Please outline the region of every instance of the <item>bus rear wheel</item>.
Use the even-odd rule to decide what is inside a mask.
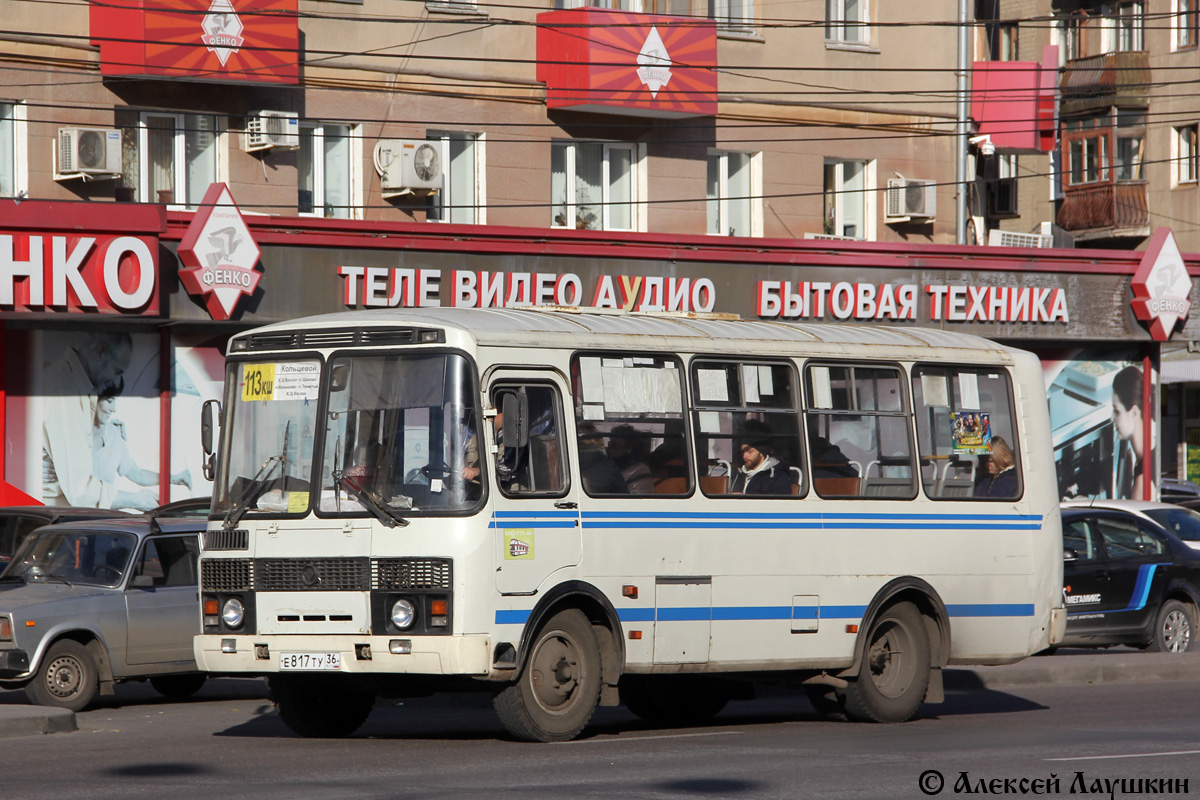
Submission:
[[[527,741],[556,742],[568,741],[578,735],[587,724],[598,704],[601,685],[601,664],[599,644],[590,622],[579,610],[569,609],[557,613],[544,624],[534,638],[526,665],[517,681],[505,687],[494,698],[494,707],[503,725],[516,738]]]
[[[270,690],[281,718],[290,730],[304,738],[341,738],[351,735],[365,722],[375,704],[375,695],[369,691],[358,689],[345,683],[343,678],[332,676],[294,675],[273,675],[269,680]]]
[[[860,673],[842,692],[844,709],[850,720],[882,722],[901,722],[911,718],[924,698],[928,685],[931,662],[929,639],[922,616],[912,603],[902,602],[885,609],[873,623],[868,636]]]

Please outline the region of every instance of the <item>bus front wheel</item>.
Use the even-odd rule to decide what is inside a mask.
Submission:
[[[270,691],[282,720],[297,735],[308,738],[343,738],[355,732],[367,719],[375,703],[375,694],[349,686],[338,676],[290,675],[272,675],[269,680]]]
[[[557,613],[542,626],[533,640],[528,659],[519,678],[499,692],[494,699],[494,707],[503,725],[516,738],[527,741],[558,742],[571,740],[583,730],[598,704],[601,685],[601,662],[599,645],[589,620],[578,610],[570,609]]]
[[[879,722],[901,722],[911,718],[924,698],[928,685],[931,662],[929,639],[922,616],[912,603],[902,601],[881,612],[870,629],[859,675],[843,690],[844,708],[848,717],[853,720]]]

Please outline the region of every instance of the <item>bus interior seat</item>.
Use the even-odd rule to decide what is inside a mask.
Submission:
[[[699,480],[701,485],[702,491],[707,495],[724,495],[729,493],[729,476],[701,476]]]
[[[666,477],[655,482],[654,489],[656,494],[671,495],[680,495],[688,493],[688,479],[685,477]]]
[[[819,477],[814,475],[813,484],[818,494],[824,497],[853,497],[858,495],[859,487],[859,477]]]
[[[799,495],[801,492],[801,487],[803,483],[803,474],[800,468],[792,465],[789,469],[795,479],[791,483],[790,489],[792,495]]]

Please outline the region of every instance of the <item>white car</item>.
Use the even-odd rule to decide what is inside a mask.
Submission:
[[[1192,509],[1169,503],[1133,500],[1096,499],[1098,500],[1078,500],[1066,501],[1061,504],[1063,508],[1090,508],[1112,509],[1128,512],[1151,522],[1179,538],[1192,549],[1200,550],[1200,513]]]

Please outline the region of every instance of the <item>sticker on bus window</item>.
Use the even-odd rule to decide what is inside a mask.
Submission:
[[[504,556],[505,560],[534,560],[534,531],[526,529],[520,530],[505,530],[504,537],[505,552]]]
[[[274,399],[275,372],[276,364],[244,364],[242,375],[242,401],[270,401]]]
[[[759,373],[757,369],[754,365],[742,365],[741,372],[741,379],[743,402],[748,403],[757,403],[761,402],[759,382]]]
[[[952,448],[954,453],[963,454],[987,454],[991,452],[991,438],[989,414],[985,412],[951,412],[951,426]]]
[[[700,402],[729,402],[726,372],[722,369],[697,369],[697,382]]]
[[[242,383],[242,401],[270,401],[317,400],[320,384],[320,365],[315,362],[287,362],[266,364],[243,364]]]
[[[307,511],[309,503],[309,492],[293,491],[288,492],[288,513],[303,513]]]

